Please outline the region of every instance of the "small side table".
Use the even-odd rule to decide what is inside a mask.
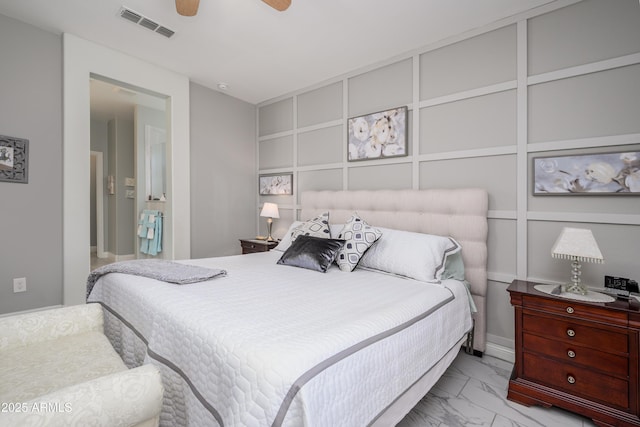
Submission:
[[[279,241],[271,241],[252,239],[239,239],[241,243],[242,250],[242,254],[246,254],[260,252],[266,252],[274,248],[278,245]]]
[[[543,293],[535,289],[536,283],[515,279],[508,288],[515,314],[515,345],[516,359],[508,390],[507,399],[526,405],[557,406],[590,418],[599,426],[640,426],[640,304],[635,299],[630,301],[616,300],[610,303],[584,302]]]

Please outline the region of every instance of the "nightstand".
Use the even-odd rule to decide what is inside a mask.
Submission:
[[[584,302],[550,295],[533,289],[536,283],[515,279],[508,288],[515,311],[515,345],[516,359],[508,390],[508,399],[526,405],[557,406],[591,418],[598,426],[640,426],[639,365],[640,305],[637,300],[625,301],[620,299],[610,303]]]
[[[269,241],[253,239],[240,239],[242,250],[242,254],[246,254],[260,252],[266,252],[274,248],[278,245],[279,241]]]

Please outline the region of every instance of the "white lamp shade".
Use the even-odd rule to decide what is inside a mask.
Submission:
[[[264,203],[263,206],[260,216],[262,217],[279,218],[279,212],[277,204],[273,203]]]
[[[557,258],[576,260],[583,262],[603,263],[604,259],[591,230],[565,227],[561,232],[552,249],[552,257]]]

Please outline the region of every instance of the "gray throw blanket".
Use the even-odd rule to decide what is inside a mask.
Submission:
[[[87,280],[87,290],[86,297],[88,298],[95,284],[100,277],[109,273],[121,273],[135,275],[154,279],[180,285],[205,281],[213,278],[226,276],[227,272],[221,269],[214,269],[178,263],[166,260],[148,259],[136,260],[112,263],[96,269],[91,272]]]

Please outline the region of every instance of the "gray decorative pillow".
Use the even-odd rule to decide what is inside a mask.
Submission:
[[[313,236],[302,235],[294,241],[277,262],[277,264],[298,267],[325,273],[335,259],[338,251],[343,246],[344,241],[335,239],[315,237]]]
[[[341,271],[350,272],[354,270],[357,266],[365,252],[383,235],[380,230],[369,225],[355,213],[348,221],[338,236],[338,239],[345,240],[345,245],[338,251],[338,255],[336,261]]]
[[[310,220],[303,223],[294,229],[291,234],[291,241],[293,242],[299,236],[304,235],[323,238],[330,238],[329,217],[329,212],[325,212]]]

